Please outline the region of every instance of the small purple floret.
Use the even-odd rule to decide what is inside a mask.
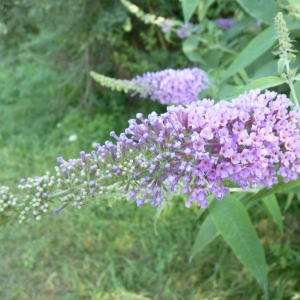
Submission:
[[[191,35],[192,34],[192,30],[194,26],[194,24],[190,22],[186,24],[184,24],[177,29],[177,36],[181,39],[185,39]]]
[[[137,199],[136,204],[137,202],[137,206],[143,206],[144,204],[144,199]]]
[[[96,186],[96,182],[94,181],[90,181],[89,184],[90,187],[95,187]]]
[[[64,209],[68,204],[69,203],[66,203],[64,204],[58,208],[59,209],[54,210],[54,214],[57,215],[61,212],[60,211]]]
[[[235,24],[235,20],[233,19],[225,18],[221,18],[219,19],[218,19],[214,21],[219,28],[224,29],[228,29],[234,26]]]
[[[25,185],[27,181],[25,180],[27,179],[22,178],[20,181],[21,184],[24,185]]]

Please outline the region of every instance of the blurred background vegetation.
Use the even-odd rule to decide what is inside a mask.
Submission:
[[[219,50],[210,51],[204,48],[198,53],[206,63],[192,62],[182,53],[180,40],[176,38],[166,39],[159,28],[150,24],[146,25],[129,13],[118,0],[0,0],[0,154],[0,183],[14,189],[20,178],[42,174],[48,170],[52,171],[58,156],[68,158],[77,157],[80,150],[91,151],[93,143],[108,140],[110,131],[122,132],[127,126],[128,119],[135,117],[136,113],[164,112],[166,108],[158,103],[106,90],[88,76],[91,70],[116,78],[130,78],[148,71],[156,71],[168,68],[183,68],[189,66],[200,66],[210,74],[213,68],[216,74],[235,57]],[[173,206],[164,211],[155,224],[156,210],[150,207],[138,208],[128,203],[117,203],[112,208],[104,206],[90,206],[81,211],[74,209],[64,211],[58,216],[49,216],[40,222],[21,226],[12,224],[0,232],[0,300],[87,299],[260,299],[261,292],[255,281],[240,264],[223,241],[218,239],[199,255],[189,262],[192,247],[201,221],[197,209],[186,210],[180,198],[175,198]],[[265,249],[270,270],[270,283],[273,299],[300,299],[300,241],[299,202],[293,202],[285,214],[286,229],[283,236],[278,233],[260,205],[254,205],[250,210]],[[221,36],[230,48],[237,51],[257,33],[252,25],[253,21],[235,2],[217,0],[207,12],[207,18],[214,19],[223,17],[236,18],[240,27],[228,31]],[[179,1],[147,0],[136,0],[133,2],[147,12],[166,17],[183,20]],[[263,75],[274,69],[273,56],[266,53],[247,70],[255,78],[262,61],[270,61],[268,68],[259,70]],[[220,32],[215,28],[207,26],[207,43],[213,45],[213,37]],[[208,93],[214,96],[218,92],[216,83]],[[237,76],[232,79],[232,84],[241,82],[241,78]],[[285,199],[284,194],[280,200],[284,210]],[[210,80],[217,83],[218,75]]]

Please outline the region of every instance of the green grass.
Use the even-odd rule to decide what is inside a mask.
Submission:
[[[12,224],[0,232],[0,299],[7,300],[14,299],[18,300],[83,299],[236,299],[261,299],[261,291],[254,280],[235,258],[230,250],[220,238],[215,241],[189,264],[189,256],[200,222],[196,220],[197,209],[186,209],[180,199],[176,199],[174,206],[168,207],[158,219],[155,234],[154,225],[154,218],[156,210],[148,206],[141,208],[126,202],[117,203],[112,207],[91,205],[81,210],[67,208],[58,215],[48,215],[40,222],[34,222],[23,225]],[[299,271],[300,266],[299,243],[300,224],[296,214],[289,214],[285,220],[293,223],[288,229],[284,237],[280,237],[265,217],[257,224],[267,255],[267,262],[271,266],[270,285],[274,299],[292,299],[294,293],[299,292],[298,284],[300,280]]]

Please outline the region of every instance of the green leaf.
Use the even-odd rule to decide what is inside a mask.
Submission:
[[[294,77],[294,80],[299,81],[300,81],[300,73],[298,74]]]
[[[205,63],[203,60],[201,55],[199,51],[201,50],[199,48],[198,50],[199,39],[197,36],[193,35],[192,35],[186,39],[182,44],[182,49],[184,53],[190,61],[195,62],[200,62]]]
[[[295,104],[300,101],[300,83],[299,81],[295,81],[297,82],[293,83],[294,88],[297,99],[296,100],[292,93],[290,93],[290,98]]]
[[[196,9],[198,5],[199,1],[200,0],[181,0],[182,4],[182,6],[184,21],[185,23],[189,23],[188,22]]]
[[[278,71],[277,60],[272,60],[267,62],[263,65],[257,69],[252,77],[253,80],[262,78],[263,77],[267,77],[276,75]]]
[[[234,75],[233,75],[232,79],[236,86],[243,86],[244,88],[244,81],[239,77],[241,76],[237,76],[240,74],[236,74]]]
[[[223,54],[223,52],[218,50],[211,50],[211,49],[206,53],[202,55],[202,60],[203,58],[204,62],[201,67],[205,70],[207,71],[211,69],[218,69],[220,61],[221,61]]]
[[[274,0],[237,0],[237,1],[247,13],[253,17],[258,20],[260,20],[267,24],[272,24],[276,15],[279,11],[279,9]]]
[[[241,70],[240,70],[238,74],[240,75],[243,81],[247,83],[250,82],[247,72],[243,69]]]
[[[270,195],[262,199],[263,202],[268,211],[272,217],[272,218],[274,222],[279,228],[280,232],[283,233],[283,225],[281,212],[278,203],[276,196],[273,194],[274,195]]]
[[[274,25],[272,25],[263,31],[253,39],[247,45],[236,58],[228,68],[224,75],[223,74],[222,81],[228,78],[232,75],[236,73],[250,64],[268,50],[274,45],[276,41],[276,37]]]
[[[205,17],[208,9],[214,2],[216,0],[201,0],[199,1],[198,10],[198,17],[199,23],[201,23]]]
[[[221,201],[213,201],[209,206],[209,210],[216,227],[242,264],[246,267],[255,278],[262,288],[267,299],[268,297],[268,290],[267,269],[264,252],[263,248],[259,240],[259,238],[253,226],[246,209],[241,202],[236,199],[233,195],[228,195]]]
[[[279,59],[278,62],[278,74],[281,76],[283,72],[285,65],[287,61],[287,59],[283,57]]]
[[[299,29],[300,27],[300,18],[296,19],[290,16],[285,16],[286,23],[289,30]]]
[[[285,80],[279,77],[275,76],[269,76],[271,77],[267,77],[255,80],[248,84],[244,86],[237,88],[229,94],[226,98],[229,99],[236,97],[245,92],[249,91],[253,89],[259,89],[264,90],[268,88],[280,85],[286,82],[285,81]]]
[[[295,195],[295,193],[289,193],[287,197],[287,201],[285,207],[284,206],[284,211],[286,211],[290,206]]]
[[[212,220],[210,215],[207,215],[207,216],[201,226],[193,246],[189,260],[190,262],[196,254],[198,254],[208,245],[219,235],[219,233],[215,226],[213,221]]]
[[[262,199],[262,198],[266,197],[275,193],[281,192],[285,190],[290,189],[294,187],[296,187],[300,185],[300,179],[296,179],[298,180],[290,181],[288,183],[282,182],[277,183],[279,184],[272,185],[274,186],[270,189],[267,189],[265,188],[261,190],[257,193],[255,195],[251,196],[247,199],[247,203],[249,201],[253,201]]]
[[[300,9],[300,4],[299,0],[287,0],[290,4],[291,5],[295,7],[299,12]]]

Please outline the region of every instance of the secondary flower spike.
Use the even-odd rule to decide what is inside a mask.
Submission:
[[[198,96],[201,91],[208,88],[208,79],[206,73],[202,70],[198,68],[187,68],[182,70],[166,69],[162,71],[154,72],[147,72],[140,76],[137,76],[130,80],[121,80],[113,79],[91,71],[91,76],[102,85],[111,89],[119,91],[130,92],[134,95],[138,95],[142,98],[150,97],[153,101],[159,101],[163,104],[180,104],[185,105],[198,100]]]
[[[198,96],[201,91],[207,89],[208,85],[208,79],[204,71],[198,68],[187,68],[182,70],[167,69],[159,72],[149,72],[131,79],[131,83],[132,83],[140,87],[141,92],[139,92],[139,96],[143,98],[149,97],[153,100],[157,100],[164,104],[186,105],[198,100]]]
[[[300,136],[299,132],[300,114],[297,108],[292,108],[292,103],[286,96],[267,91],[261,94],[258,89],[234,99],[230,102],[224,101],[214,104],[213,100],[205,100],[194,102],[187,106],[170,106],[162,116],[152,112],[146,119],[142,114],[137,114],[137,119],[129,120],[129,127],[118,137],[113,131],[110,135],[117,139],[117,143],[107,142],[102,146],[98,143],[97,150],[88,154],[82,151],[79,158],[67,161],[62,158],[58,158],[59,165],[56,169],[56,176],[50,176],[49,172],[44,176],[22,180],[20,187],[26,194],[20,215],[21,222],[27,218],[28,213],[33,213],[36,219],[40,219],[43,212],[48,212],[49,202],[53,202],[55,198],[59,198],[63,204],[54,212],[59,213],[69,202],[79,208],[96,195],[99,199],[118,197],[124,192],[130,201],[135,201],[139,207],[148,202],[154,206],[160,205],[173,193],[186,195],[187,199],[185,205],[189,208],[194,201],[203,209],[208,206],[207,195],[212,194],[220,200],[229,193],[228,180],[245,189],[258,186],[269,188],[278,181],[278,176],[282,176],[285,182],[297,179],[300,172]]]

